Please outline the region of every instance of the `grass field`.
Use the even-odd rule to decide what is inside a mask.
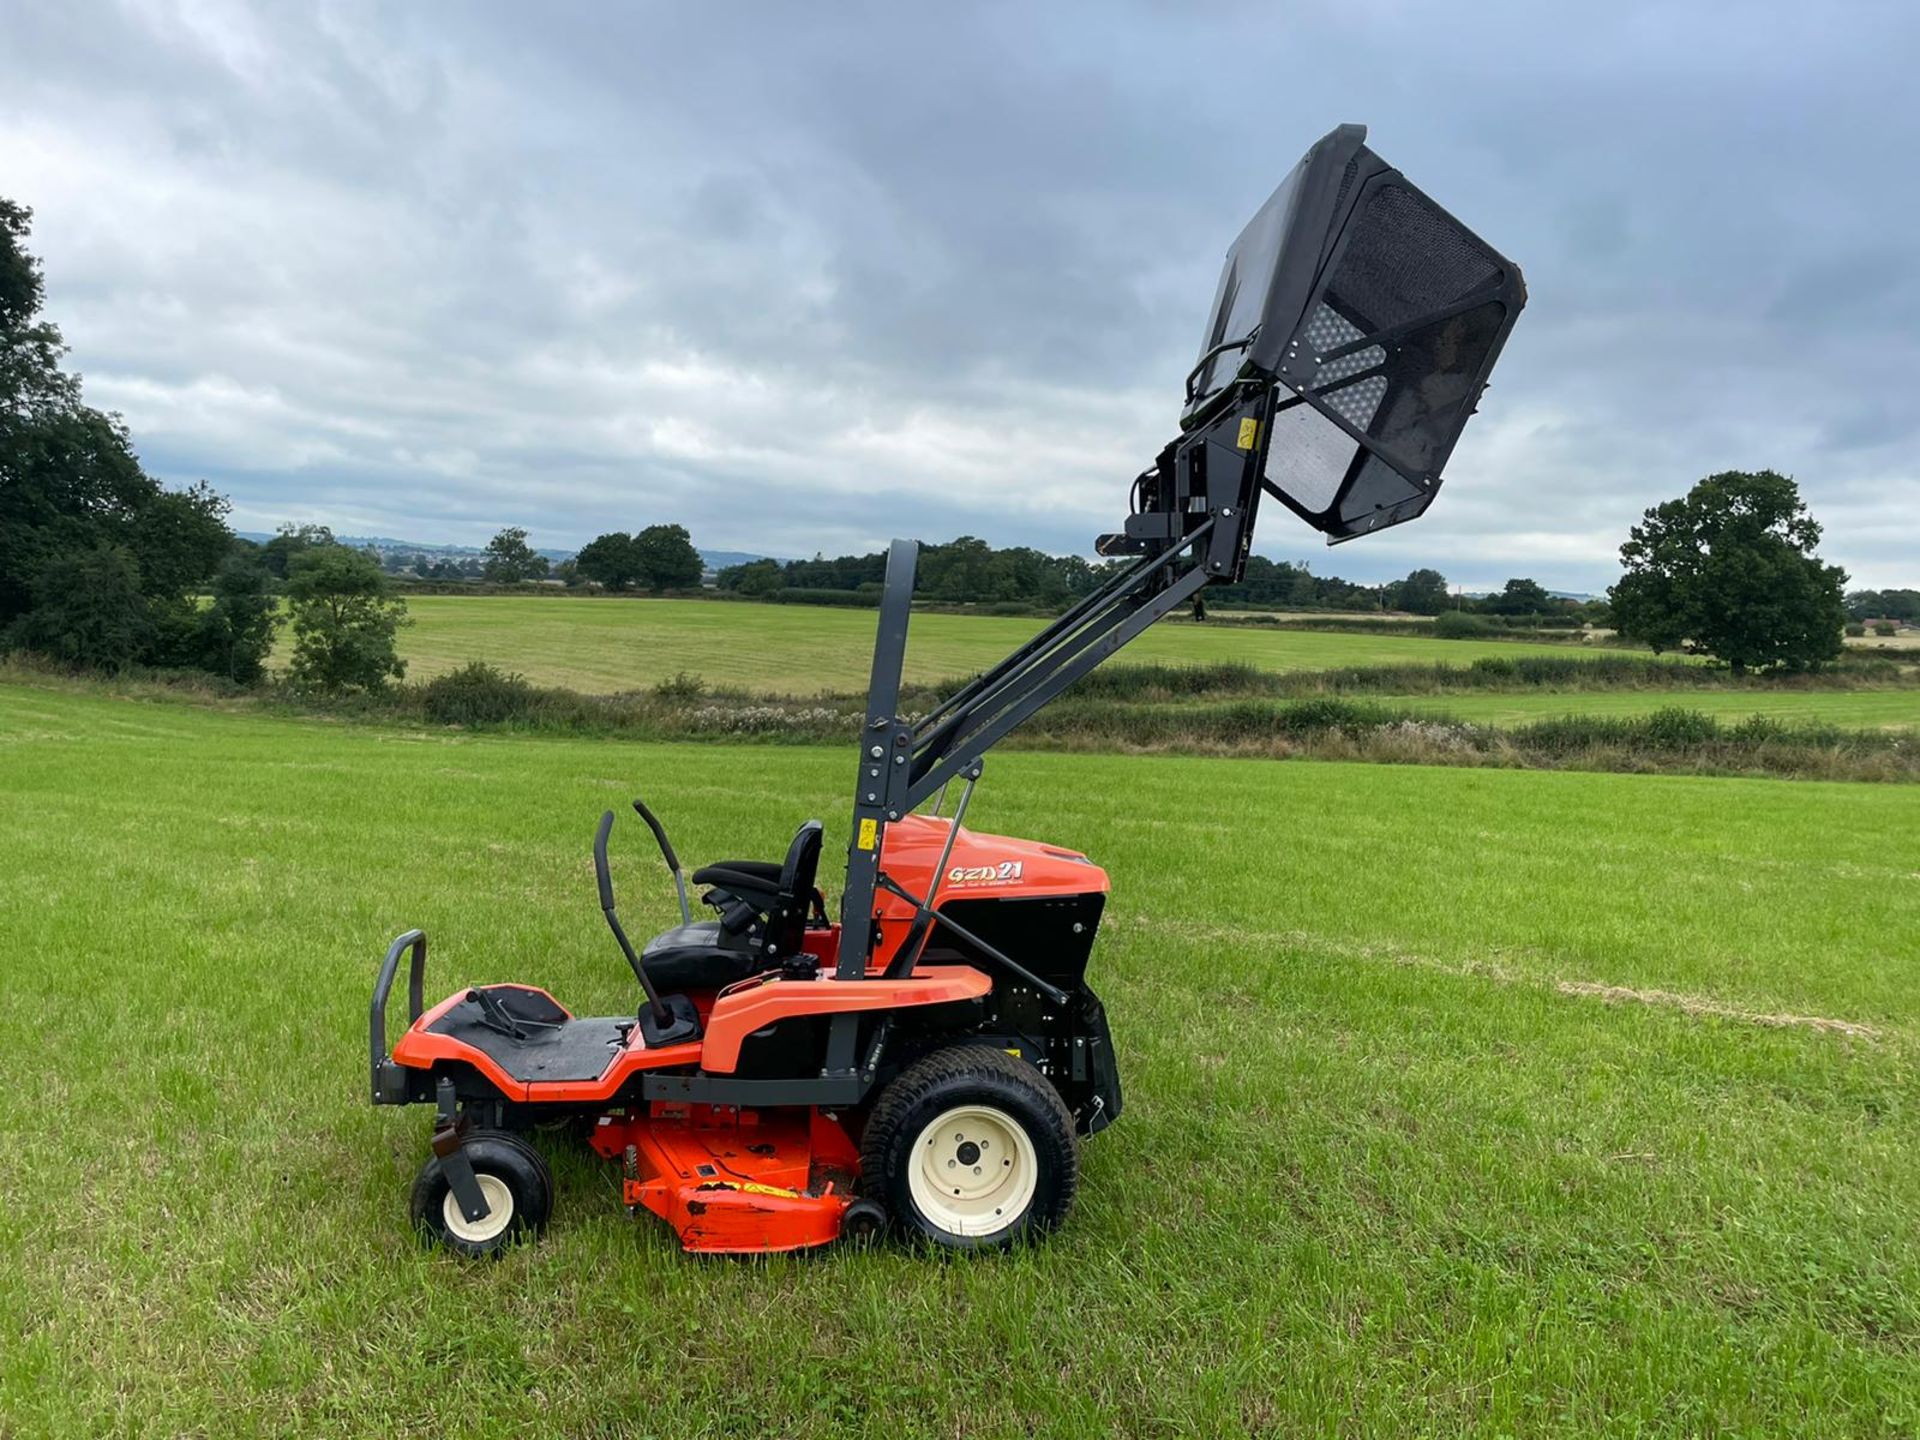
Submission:
[[[560,1151],[557,1221],[540,1245],[483,1268],[419,1249],[404,1230],[404,1201],[427,1121],[364,1104],[366,991],[384,942],[409,923],[433,934],[431,991],[506,977],[545,982],[578,1010],[631,1009],[635,996],[592,904],[588,841],[599,809],[644,791],[690,857],[776,851],[805,812],[829,821],[828,854],[844,844],[845,753],[409,734],[0,686],[0,1035],[11,1075],[0,1100],[0,1434],[883,1436],[1579,1433],[1911,1434],[1920,1423],[1920,791],[1903,787],[1362,766],[1004,754],[990,762],[976,824],[1085,846],[1114,873],[1115,896],[1093,966],[1120,1043],[1128,1112],[1088,1148],[1079,1209],[1050,1245],[1007,1257],[945,1263],[892,1251],[741,1263],[683,1259],[664,1228],[623,1217],[612,1170]],[[669,921],[669,888],[638,834],[624,833],[618,875],[634,930]]]
[[[1629,690],[1600,692],[1494,693],[1459,695],[1380,696],[1377,703],[1392,707],[1403,706],[1477,723],[1511,726],[1547,718],[1574,715],[1642,715],[1668,706],[1700,711],[1730,722],[1757,713],[1783,720],[1820,722],[1847,728],[1920,728],[1920,688],[1844,691],[1742,689],[1718,690],[1689,688],[1684,690]]]
[[[522,673],[535,682],[597,693],[643,688],[683,670],[713,683],[794,695],[865,688],[877,618],[874,611],[685,600],[586,600],[416,595],[407,602],[414,624],[400,636],[411,679],[425,679],[476,659]],[[1569,653],[1568,647],[1497,641],[1437,641],[1421,637],[1159,626],[1128,647],[1128,659],[1198,663],[1231,658],[1278,670],[1438,659],[1461,665],[1486,654]],[[930,613],[914,616],[908,656],[908,678],[929,682],[965,675],[993,664],[1041,627],[1040,620]]]

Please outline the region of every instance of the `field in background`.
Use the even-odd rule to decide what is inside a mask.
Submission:
[[[1672,706],[1702,712],[1728,722],[1759,713],[1781,720],[1818,722],[1848,728],[1920,728],[1920,687],[1880,690],[1836,691],[1748,688],[1720,690],[1688,688],[1681,690],[1630,690],[1601,692],[1488,693],[1460,695],[1368,696],[1384,706],[1416,709],[1476,723],[1511,726],[1548,718],[1574,715],[1633,716]]]
[[[1052,1245],[1003,1258],[941,1263],[891,1251],[745,1263],[686,1261],[663,1227],[622,1217],[613,1169],[560,1156],[557,1222],[543,1244],[482,1268],[418,1250],[404,1232],[404,1198],[428,1122],[365,1105],[365,1002],[374,962],[398,928],[422,923],[434,938],[429,987],[530,978],[582,1010],[632,1009],[632,985],[594,910],[588,844],[595,815],[640,790],[661,810],[688,860],[777,851],[805,813],[829,821],[828,854],[845,844],[843,751],[575,742],[362,729],[0,686],[0,1039],[16,1081],[0,1091],[0,1416],[20,1432],[581,1433],[861,1435],[1545,1431],[1911,1433],[1920,1423],[1920,1076],[1920,792],[1910,787],[1219,761],[996,754],[972,815],[978,826],[1084,846],[1114,873],[1115,895],[1093,965],[1121,1046],[1127,1113],[1089,1147],[1080,1208]],[[616,837],[618,882],[632,930],[668,924],[671,890],[637,825]]]
[[[1846,643],[1850,648],[1872,653],[1876,651],[1903,652],[1920,652],[1920,627],[1907,626],[1894,636],[1886,637],[1869,634],[1863,637],[1848,637]]]
[[[872,611],[686,600],[593,600],[546,598],[415,596],[408,603],[415,623],[400,636],[411,679],[425,680],[476,659],[524,674],[536,684],[561,686],[590,694],[642,689],[683,671],[713,684],[769,694],[857,693],[864,687],[876,617]],[[1920,688],[1837,692],[1748,686],[1719,691],[1699,689],[1402,696],[1368,694],[1374,702],[1505,726],[1565,715],[1630,716],[1676,705],[1731,721],[1754,714],[1855,728],[1920,727]],[[1577,645],[1494,640],[1440,641],[1430,637],[1175,624],[1156,627],[1127,649],[1126,663],[1204,664],[1232,660],[1278,672],[1408,663],[1464,666],[1479,658],[1543,655],[1566,659],[1592,653]],[[908,660],[910,681],[954,680],[992,664],[1044,623],[1033,619],[930,613],[914,617]]]
[[[415,623],[400,636],[412,679],[426,679],[474,660],[485,660],[541,683],[597,694],[643,688],[684,670],[711,683],[793,695],[865,689],[877,616],[876,611],[690,600],[592,600],[545,598],[415,596],[407,604]],[[1233,659],[1272,669],[1320,669],[1334,666],[1445,659],[1461,665],[1483,655],[1572,654],[1568,646],[1497,641],[1436,641],[1431,638],[1161,625],[1127,648],[1128,660],[1195,663]],[[931,682],[971,674],[999,660],[1042,627],[1042,620],[931,613],[914,616],[908,655],[908,678]]]

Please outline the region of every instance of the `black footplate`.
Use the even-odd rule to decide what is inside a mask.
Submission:
[[[483,1052],[514,1079],[528,1083],[598,1079],[626,1043],[635,1021],[622,1017],[571,1017],[544,993],[517,985],[497,985],[471,991],[430,1026],[431,1032],[450,1036]]]

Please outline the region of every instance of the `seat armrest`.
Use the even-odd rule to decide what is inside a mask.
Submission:
[[[770,862],[743,860],[718,861],[694,871],[690,878],[695,885],[727,884],[729,880],[737,882],[742,880],[766,889],[777,890],[781,877],[781,866]]]
[[[777,906],[780,898],[777,883],[769,884],[755,876],[723,867],[704,867],[697,878],[697,883],[711,886],[716,890],[735,897],[761,911],[767,911]]]

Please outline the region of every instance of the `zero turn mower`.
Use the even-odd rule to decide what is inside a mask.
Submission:
[[[778,861],[720,861],[686,875],[660,821],[636,799],[678,890],[681,923],[635,950],[617,918],[606,847],[615,815],[602,815],[594,849],[601,909],[642,993],[637,1014],[577,1017],[540,987],[505,983],[464,989],[425,1008],[426,936],[413,930],[395,940],[377,974],[369,1017],[373,1102],[435,1106],[431,1152],[412,1189],[411,1214],[424,1233],[462,1254],[488,1256],[543,1227],[553,1207],[552,1176],[527,1133],[556,1120],[580,1120],[595,1152],[623,1167],[625,1203],[666,1219],[687,1250],[744,1253],[792,1250],[889,1231],[953,1249],[995,1248],[1048,1231],[1067,1217],[1078,1178],[1078,1144],[1119,1117],[1123,1098],[1107,1018],[1085,975],[1109,889],[1106,873],[1074,849],[969,831],[962,823],[988,749],[1079,678],[1209,585],[1240,579],[1263,494],[1339,542],[1420,516],[1526,298],[1520,272],[1366,147],[1364,127],[1341,126],[1312,147],[1230,248],[1176,436],[1133,484],[1131,515],[1097,550],[1134,561],[1019,649],[918,719],[898,712],[917,547],[897,540],[890,550],[862,731],[838,921],[817,884],[823,828],[807,820]],[[388,1052],[385,1011],[404,958],[410,1026]],[[711,915],[693,919],[689,878]],[[950,783],[958,782],[952,814],[939,813]]]

